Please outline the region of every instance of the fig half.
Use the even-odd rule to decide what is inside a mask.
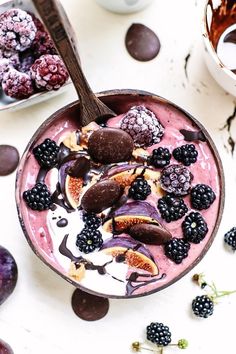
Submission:
[[[146,202],[137,201],[133,202],[127,203],[118,209],[113,212],[108,218],[103,225],[104,230],[108,232],[113,232],[115,227],[115,231],[122,232],[120,231],[128,230],[132,225],[145,223],[149,223],[159,225],[161,226],[160,217],[156,210],[153,206]]]
[[[0,305],[10,296],[14,289],[16,285],[17,280],[18,272],[17,266],[15,260],[11,254],[8,250],[1,246],[0,247]]]
[[[158,268],[149,250],[143,245],[133,240],[126,237],[116,237],[106,240],[102,247],[101,251],[108,255],[110,255],[117,260],[115,262],[122,262],[133,268],[137,268],[148,272],[153,275],[157,275],[159,273]]]

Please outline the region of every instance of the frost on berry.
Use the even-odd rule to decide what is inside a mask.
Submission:
[[[10,68],[7,72],[3,74],[2,88],[6,95],[7,95],[13,98],[20,99],[26,98],[30,96],[34,93],[34,90],[30,76],[28,74],[20,72],[13,68]]]
[[[34,63],[31,67],[30,72],[32,80],[34,80],[36,87],[41,90],[58,90],[67,80],[69,76],[66,67],[61,59],[58,55],[54,55],[46,54],[48,55],[43,55],[38,59]]]
[[[32,19],[31,15],[24,11],[20,9],[11,9],[6,11],[0,15],[0,47],[8,50],[15,51],[23,51],[30,47],[35,37],[37,29]]]

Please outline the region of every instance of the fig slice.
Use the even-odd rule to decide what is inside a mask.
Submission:
[[[80,176],[79,178],[70,176],[67,172],[69,168],[73,166],[75,162],[75,161],[78,156],[72,156],[72,160],[66,160],[66,162],[60,167],[59,172],[59,181],[61,189],[61,191],[65,200],[68,205],[75,209],[79,206],[79,201],[80,195],[82,191],[83,185],[83,180]]]
[[[151,180],[156,187],[156,193],[161,194],[162,194],[162,190],[161,190],[159,181],[160,177],[160,171],[141,165],[136,164],[134,165],[126,165],[123,169],[118,167],[114,168],[111,169],[108,173],[107,177],[112,180],[114,180],[117,182],[124,188],[131,185],[131,184],[135,179],[137,177],[140,175],[144,176],[145,179],[149,181]]]
[[[148,272],[153,275],[157,275],[159,273],[158,268],[149,250],[143,245],[133,240],[126,237],[116,237],[106,240],[102,247],[101,251],[108,255],[110,255],[117,260],[115,262],[122,262],[133,268],[137,268]]]
[[[115,227],[115,231],[120,232],[124,230],[128,230],[132,225],[145,223],[154,224],[161,226],[160,217],[157,211],[153,206],[146,202],[135,201],[137,202],[133,202],[127,203],[118,209],[113,212],[103,224],[103,229],[108,232],[113,232]]]

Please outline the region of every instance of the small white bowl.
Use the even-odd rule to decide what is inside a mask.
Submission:
[[[5,95],[0,87],[0,111],[11,110],[16,110],[21,109],[34,104],[47,100],[56,96],[64,92],[68,87],[68,86],[72,84],[70,78],[59,90],[55,91],[48,91],[38,92],[34,94],[28,98],[20,100],[13,99]],[[0,3],[0,14],[12,8],[19,8],[28,12],[34,13],[38,19],[40,16],[38,13],[31,0],[8,0]],[[73,37],[73,41],[75,41],[74,39]]]
[[[226,11],[230,12],[226,7],[227,3],[223,0],[207,0],[206,4],[204,8],[204,13],[202,21],[202,31],[204,46],[204,57],[208,68],[211,74],[220,86],[224,88],[224,90],[228,92],[234,96],[236,96],[236,75],[233,71],[226,67],[220,59],[212,42],[210,38],[211,34],[211,29],[212,21],[214,21],[214,16],[216,15],[216,11],[211,10],[213,5],[213,9],[219,8],[219,6],[223,8],[221,12],[222,16],[229,16]],[[219,24],[222,25],[222,22]],[[235,5],[236,8],[236,2]],[[236,64],[235,67],[236,70]]]
[[[149,5],[154,0],[96,0],[98,4],[110,11],[118,13],[125,14],[135,12],[137,12],[143,9]]]

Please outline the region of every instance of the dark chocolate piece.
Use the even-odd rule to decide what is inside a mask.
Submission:
[[[158,55],[161,46],[160,41],[156,34],[152,30],[146,26],[138,23],[133,23],[130,27],[126,33],[125,42],[127,50],[132,57],[137,60],[145,62],[154,59]]]
[[[92,133],[89,139],[88,144],[88,151],[90,155],[94,161],[104,163],[104,164],[120,162],[124,161],[128,161],[132,156],[133,149],[134,145],[133,144],[133,140],[129,134],[124,131],[120,129],[112,128],[102,128]]]
[[[170,232],[162,227],[154,224],[148,224],[142,223],[144,224],[138,224],[134,225],[130,228],[128,233],[136,240],[143,243],[147,244],[156,245],[162,245],[164,244],[171,239],[172,236]]]
[[[10,174],[13,172],[14,172],[18,165],[19,161],[19,154],[18,150],[14,147],[9,145],[0,145],[0,176],[5,176]]]
[[[190,131],[183,129],[181,129],[180,132],[184,137],[184,140],[192,142],[190,141],[196,141],[200,140],[201,141],[206,142],[206,138],[203,132],[201,131]]]
[[[227,43],[229,42],[235,44],[236,44],[236,29],[230,32],[225,36],[223,41]]]
[[[73,165],[68,168],[67,172],[70,176],[78,178],[80,177],[83,178],[86,176],[90,169],[90,162],[86,157],[82,156],[75,160],[75,161]]]
[[[57,226],[61,228],[62,227],[64,227],[68,225],[68,220],[65,218],[61,218],[56,224]]]
[[[85,193],[82,198],[81,203],[82,208],[88,212],[93,212],[98,213],[114,205],[119,199],[122,193],[122,189],[120,185],[116,181],[110,180],[105,180],[95,184],[88,189]]]
[[[76,289],[73,294],[72,296],[71,305],[72,303],[72,308],[75,314],[82,319],[88,321],[95,321],[100,319],[104,317],[107,313],[109,309],[109,300],[106,298],[101,297],[87,293],[79,289]]]

